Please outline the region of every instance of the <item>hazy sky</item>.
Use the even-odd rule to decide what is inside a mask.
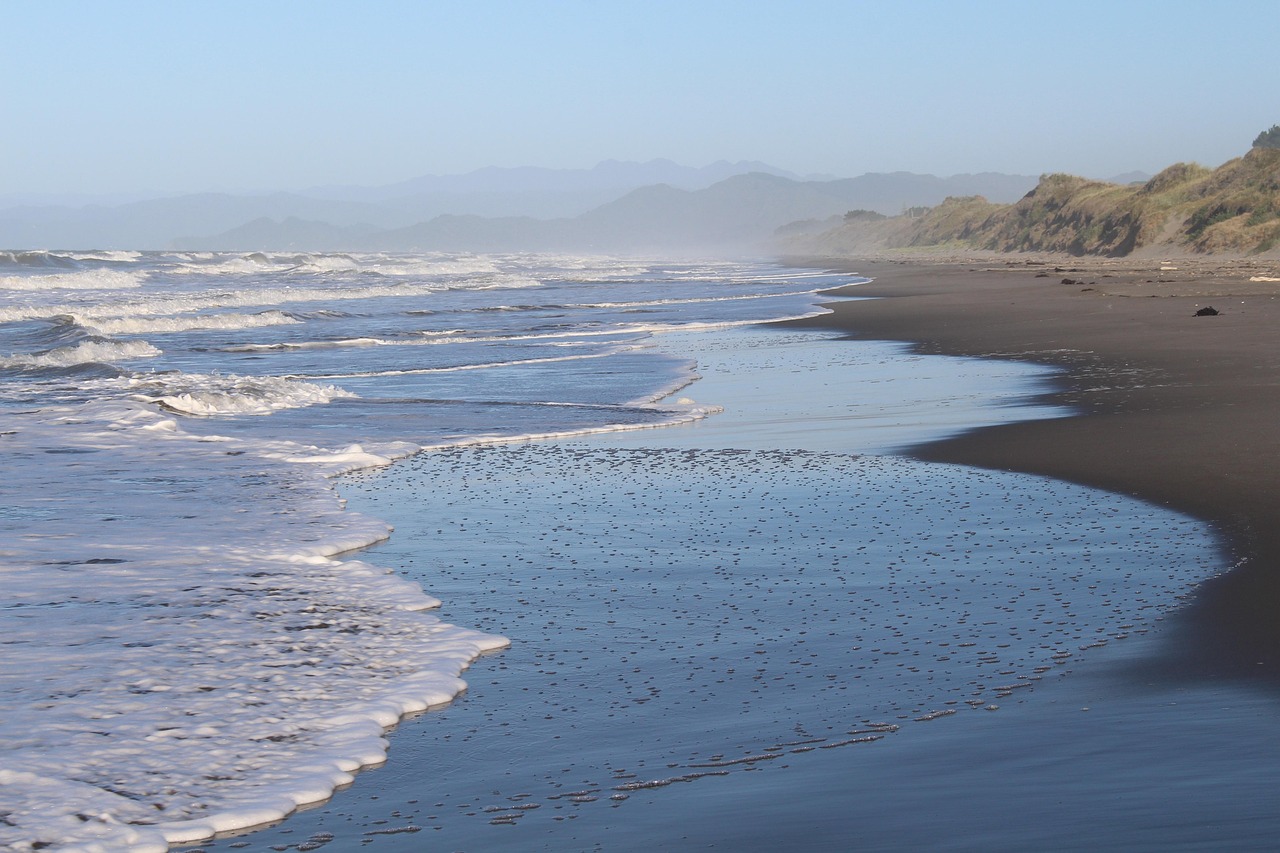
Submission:
[[[1275,0],[1077,0],[1070,2],[731,0],[379,2],[12,0],[0,0],[7,35],[0,56],[0,194],[304,188],[327,183],[375,184],[487,166],[590,167],[602,159],[645,160],[661,156],[695,167],[717,160],[762,160],[793,171],[851,176],[871,171],[1042,173],[1059,170],[1098,177],[1190,160],[1213,166],[1244,152],[1258,132],[1280,121],[1280,3]]]

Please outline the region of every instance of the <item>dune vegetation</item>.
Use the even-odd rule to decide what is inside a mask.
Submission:
[[[1214,169],[1187,163],[1173,164],[1146,182],[1122,185],[1061,174],[1043,175],[1036,187],[1014,204],[994,204],[979,196],[949,198],[936,207],[882,220],[851,217],[822,234],[801,238],[810,245],[793,247],[807,252],[839,254],[870,250],[947,247],[1000,252],[1056,252],[1074,255],[1121,257],[1142,249],[1201,254],[1260,254],[1280,247],[1280,149],[1270,143],[1280,144],[1280,126],[1261,134],[1249,152]]]

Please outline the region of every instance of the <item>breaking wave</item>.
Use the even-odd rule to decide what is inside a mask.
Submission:
[[[87,340],[77,344],[28,355],[24,354],[0,357],[0,367],[24,369],[51,367],[67,367],[84,364],[101,363],[108,364],[154,357],[161,354],[161,350],[146,341],[109,341]]]

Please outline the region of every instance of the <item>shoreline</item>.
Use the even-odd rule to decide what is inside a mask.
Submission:
[[[977,258],[792,258],[788,262],[866,275],[874,280],[843,292],[876,299],[829,303],[830,315],[782,323],[782,327],[837,329],[855,339],[908,341],[918,353],[1002,358],[1054,366],[1062,371],[1044,402],[1074,408],[1076,416],[985,427],[908,450],[911,458],[1042,475],[1130,496],[1211,522],[1224,536],[1237,567],[1202,589],[1175,621],[1179,636],[1165,661],[1152,664],[1170,678],[1243,678],[1280,685],[1280,506],[1273,496],[1280,477],[1280,352],[1274,342],[1280,323],[1280,282],[1249,280],[1276,276],[1276,265],[1262,262],[1203,259],[1166,261],[1001,256]],[[1204,306],[1215,306],[1217,316],[1196,316]]]
[[[1035,505],[1020,493],[1021,517],[1008,507],[1009,487],[997,488],[985,504],[969,490],[994,475],[950,465],[936,466],[951,483],[931,500],[915,497],[911,466],[852,447],[787,451],[781,442],[721,441],[706,421],[685,427],[682,442],[649,430],[422,455],[399,467],[352,477],[343,492],[353,510],[394,523],[398,534],[372,550],[446,601],[446,619],[521,639],[467,676],[471,688],[453,704],[397,729],[386,767],[319,808],[251,835],[202,843],[204,851],[374,844],[388,853],[419,850],[425,837],[448,849],[646,849],[654,846],[770,851],[800,838],[814,850],[843,850],[855,836],[870,850],[959,845],[1014,850],[1058,840],[1088,814],[1094,834],[1076,846],[1185,841],[1188,815],[1206,845],[1225,819],[1238,826],[1269,810],[1252,792],[1269,790],[1268,761],[1257,759],[1273,697],[1215,684],[1186,685],[1149,678],[1149,660],[1177,638],[1176,610],[1156,609],[1143,584],[1160,584],[1194,564],[1183,554],[1143,565],[1144,554],[1176,554],[1176,528],[1142,531],[1112,514],[1105,493]],[[902,394],[902,378],[859,372],[867,362],[827,360],[807,368],[787,355],[787,338],[821,338],[816,349],[861,351],[816,319],[752,326],[758,341],[744,348],[768,361],[745,375],[830,383],[827,391],[789,380],[779,412],[809,423],[846,397],[875,409],[876,388]],[[928,583],[847,580],[855,561],[869,571],[913,561],[919,555]],[[1013,544],[1006,563],[975,573],[962,563],[1010,533],[1044,545]],[[1207,524],[1185,520],[1188,538],[1218,567],[1221,541]],[[824,544],[845,543],[839,578],[820,575],[830,556]],[[783,422],[758,412],[739,428],[776,431]],[[1076,536],[1110,528],[1080,560]],[[750,383],[722,399],[723,385],[708,400],[753,399]],[[1067,496],[1073,489],[1047,478],[1031,487]],[[939,571],[949,553],[959,572],[949,587]],[[465,476],[465,491],[420,489]],[[991,836],[992,802],[1005,802],[996,821],[1009,829]],[[1036,524],[1066,520],[1055,535],[1034,534]],[[956,394],[956,376],[924,371]],[[1155,597],[1175,608],[1183,596],[1167,589]],[[1018,396],[1019,409],[1057,395]],[[1241,787],[1245,766],[1263,783]],[[513,530],[508,503],[527,519]],[[961,542],[971,529],[988,544]],[[1167,778],[1195,779],[1175,791]]]

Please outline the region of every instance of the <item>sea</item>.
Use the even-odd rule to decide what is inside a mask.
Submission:
[[[775,323],[823,313],[822,303],[855,297],[860,277],[757,260],[681,260],[544,255],[111,252],[0,252],[0,583],[0,848],[16,850],[317,849],[644,849],[652,843],[732,849],[846,849],[854,832],[872,849],[945,845],[946,829],[902,816],[948,798],[930,764],[970,738],[969,755],[992,753],[1029,718],[1071,728],[1033,700],[1144,653],[1199,584],[1230,568],[1222,544],[1208,525],[1129,498],[1041,478],[912,461],[909,447],[985,425],[1072,414],[1041,402],[1054,371],[1017,362],[918,355],[907,346]],[[877,805],[869,816],[830,798],[850,785],[874,798],[896,790],[903,815]],[[1013,850],[1034,836],[1018,831],[960,838]]]

